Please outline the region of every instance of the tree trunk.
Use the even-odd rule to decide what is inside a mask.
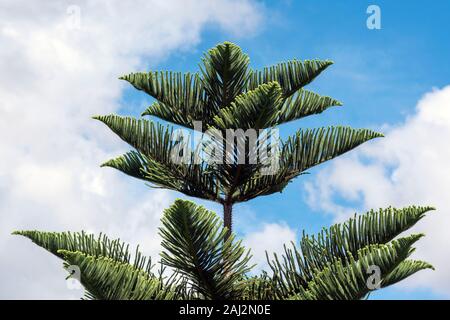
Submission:
[[[227,232],[225,236],[225,240],[228,239],[232,232],[232,204],[230,203],[224,203],[223,208],[224,206],[224,227],[228,228],[227,229]]]

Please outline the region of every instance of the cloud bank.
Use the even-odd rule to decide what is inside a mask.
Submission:
[[[0,134],[2,138],[2,155],[0,159],[0,298],[51,299],[79,298],[83,292],[67,289],[60,261],[27,240],[9,235],[15,229],[102,231],[114,237],[119,237],[133,244],[142,243],[146,253],[156,255],[159,249],[157,230],[162,210],[171,204],[174,194],[166,191],[149,191],[139,182],[98,166],[103,161],[121,153],[128,148],[102,126],[89,118],[94,114],[105,114],[119,111],[124,84],[116,79],[119,75],[148,67],[147,61],[151,61],[152,66],[172,52],[190,48],[199,43],[202,30],[213,25],[232,35],[241,35],[254,32],[261,20],[257,4],[251,1],[136,1],[77,1],[75,6],[69,1],[3,1],[0,5],[0,121]]]

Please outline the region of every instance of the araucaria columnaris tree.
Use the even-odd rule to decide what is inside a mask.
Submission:
[[[248,276],[250,255],[232,233],[233,205],[261,196],[283,191],[289,182],[312,167],[334,158],[370,140],[383,135],[370,130],[338,126],[314,129],[301,129],[283,141],[277,136],[277,126],[322,112],[333,106],[342,106],[338,100],[303,89],[333,62],[326,60],[289,61],[259,70],[251,70],[249,57],[236,45],[225,41],[204,54],[198,73],[151,72],[133,73],[120,78],[156,99],[142,114],[142,119],[110,115],[95,117],[135,149],[103,164],[145,181],[156,187],[174,190],[187,195],[220,203],[223,207],[223,221],[215,214],[189,201],[178,200],[164,213],[160,230],[163,250],[160,263],[175,270],[169,277],[153,273],[150,260],[138,252],[132,257],[127,246],[117,240],[110,240],[104,235],[97,237],[83,233],[61,233],[30,231],[15,232],[27,237],[64,260],[66,266],[77,265],[81,273],[81,282],[87,290],[87,297],[101,299],[362,299],[372,290],[393,284],[420,270],[433,267],[425,262],[408,259],[421,234],[393,239],[419,221],[431,207],[386,208],[368,212],[326,229],[317,235],[303,234],[298,245],[286,246],[281,256],[267,255],[271,272],[255,276]],[[201,139],[190,138],[175,128],[197,133]],[[162,125],[153,121],[155,117],[175,125]],[[374,271],[374,276],[368,280],[368,271]]]

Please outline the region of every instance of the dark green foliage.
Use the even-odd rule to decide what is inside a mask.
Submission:
[[[189,201],[177,200],[164,214],[160,231],[163,249],[161,264],[177,271],[168,278],[161,273],[155,275],[137,250],[136,258],[132,260],[127,246],[117,240],[112,241],[103,236],[98,238],[82,233],[50,233],[34,231],[24,231],[14,233],[24,236],[63,259],[66,267],[76,265],[80,268],[81,282],[87,290],[86,297],[93,299],[135,299],[142,300],[165,299],[307,299],[359,299],[364,297],[373,289],[367,286],[369,267],[374,266],[381,268],[379,288],[389,286],[421,270],[433,267],[427,263],[408,259],[413,250],[412,245],[423,235],[419,234],[393,240],[396,236],[410,228],[432,208],[424,207],[412,207],[401,209],[388,208],[372,211],[344,223],[334,225],[315,236],[303,235],[298,248],[293,244],[292,250],[287,248],[281,259],[276,256],[269,263],[273,271],[269,274],[264,272],[259,276],[248,276],[250,255],[232,235],[225,240],[226,228],[222,227],[221,219],[214,213]]]
[[[311,130],[300,130],[285,142],[278,140],[271,150],[282,154],[276,162],[280,169],[272,174],[260,177],[261,163],[239,162],[240,157],[248,160],[250,155],[261,155],[266,145],[263,133],[257,132],[258,145],[251,150],[246,148],[244,155],[235,153],[235,148],[228,149],[225,137],[229,129],[254,130],[273,128],[281,124],[325,111],[329,107],[342,105],[338,100],[308,91],[302,88],[308,84],[332,63],[331,61],[291,61],[257,71],[249,69],[249,58],[234,44],[226,42],[212,49],[203,57],[199,74],[163,72],[134,73],[121,77],[136,88],[145,92],[157,100],[142,114],[153,116],[189,128],[194,128],[194,121],[202,121],[202,132],[208,129],[223,135],[223,141],[219,141],[224,150],[220,157],[223,163],[219,165],[212,165],[204,161],[195,164],[191,161],[181,166],[173,164],[169,156],[180,148],[180,143],[176,143],[170,129],[155,124],[150,120],[138,120],[114,115],[93,117],[104,123],[122,139],[138,151],[104,163],[131,176],[148,181],[153,185],[178,191],[188,195],[231,205],[252,199],[257,196],[280,192],[293,179],[309,168],[336,157],[367,141],[383,135],[371,131],[337,127]],[[186,157],[194,159],[199,153],[193,152]],[[190,143],[184,140],[181,145]]]
[[[359,257],[366,248],[386,244],[403,232],[407,230],[424,217],[425,213],[434,209],[430,207],[410,207],[402,209],[387,208],[376,211],[372,210],[364,215],[356,216],[341,224],[336,224],[314,236],[303,234],[298,247],[292,244],[291,248],[285,246],[285,251],[280,259],[276,254],[269,264],[278,283],[279,295],[283,296],[295,294],[308,287],[310,282],[316,278],[317,270],[324,270],[337,263],[339,267],[346,267]],[[401,264],[391,273],[386,273],[386,285],[394,283],[422,269],[430,268],[430,265],[422,262],[403,261],[407,257],[403,257]]]
[[[252,71],[249,80],[249,88],[253,89],[264,83],[274,81],[278,82],[283,89],[283,95],[286,99],[291,96],[303,87],[311,82],[323,71],[328,67],[334,63],[329,60],[322,61],[320,60],[309,60],[303,61],[293,60],[286,62],[280,63],[274,66],[266,67],[261,71]]]
[[[79,267],[81,274],[80,281],[87,291],[86,297],[94,299],[113,300],[158,300],[177,299],[179,295],[175,286],[173,287],[169,284],[164,283],[163,279],[151,275],[144,271],[124,262],[120,262],[114,259],[102,256],[97,257],[76,251],[59,250],[58,253],[62,256],[65,261],[65,267],[71,265],[75,265]]]
[[[303,300],[339,300],[360,299],[366,296],[371,290],[368,284],[368,271],[372,265],[380,268],[380,285],[383,286],[383,279],[387,277],[395,268],[411,254],[413,250],[410,246],[422,236],[420,234],[394,240],[390,245],[371,245],[359,250],[356,256],[352,257],[347,261],[338,260],[333,263],[328,263],[321,271],[316,273],[312,281],[309,282],[306,289],[299,287],[299,292],[293,298],[297,298]]]
[[[120,239],[111,240],[105,235],[101,234],[97,237],[92,234],[88,234],[84,232],[51,232],[29,231],[15,231],[13,235],[21,235],[28,238],[38,245],[60,258],[64,257],[60,250],[71,251],[80,251],[87,255],[95,257],[106,257],[118,262],[131,264],[136,268],[141,269],[151,274],[152,263],[150,257],[144,257],[137,247],[133,255],[132,255],[127,244],[123,243]]]
[[[165,250],[161,253],[162,263],[177,270],[191,279],[193,288],[206,298],[211,299],[235,299],[240,297],[242,289],[239,280],[251,269],[248,265],[250,257],[248,252],[241,246],[240,242],[234,242],[234,236],[225,239],[226,229],[222,227],[222,222],[216,214],[187,201],[177,200],[171,208],[167,209],[162,219],[163,226],[160,230],[162,238],[162,246]]]

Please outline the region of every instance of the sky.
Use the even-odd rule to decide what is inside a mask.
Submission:
[[[294,180],[282,193],[256,199],[236,206],[234,212],[236,233],[252,251],[259,269],[264,268],[264,251],[281,252],[283,243],[297,240],[303,229],[312,234],[355,213],[388,206],[433,205],[438,209],[422,220],[413,230],[428,235],[418,243],[415,258],[428,261],[436,267],[435,271],[423,271],[392,287],[371,293],[370,299],[450,299],[450,248],[446,245],[450,240],[450,196],[449,141],[450,137],[450,70],[447,14],[450,9],[449,1],[328,1],[324,0],[274,1],[133,1],[86,1],[35,2],[0,0],[0,134],[3,140],[0,166],[0,299],[78,299],[83,290],[68,290],[60,261],[25,239],[9,235],[15,229],[33,229],[54,231],[83,230],[118,237],[134,245],[140,243],[143,251],[157,258],[160,249],[157,231],[161,214],[180,194],[171,191],[150,189],[140,182],[108,168],[99,168],[99,164],[130,149],[105,127],[90,119],[91,115],[114,113],[137,116],[152,102],[151,98],[133,89],[117,79],[120,75],[136,71],[162,70],[197,71],[201,55],[208,49],[225,40],[238,44],[250,56],[252,68],[259,68],[290,59],[332,59],[335,63],[307,88],[318,93],[331,96],[343,102],[344,106],[283,126],[281,132],[283,137],[300,128],[340,125],[373,129],[384,133],[386,137],[369,143],[339,158],[309,170],[310,174]],[[377,5],[381,13],[381,29],[368,29],[368,5]],[[196,201],[219,212],[219,206],[203,201]]]

